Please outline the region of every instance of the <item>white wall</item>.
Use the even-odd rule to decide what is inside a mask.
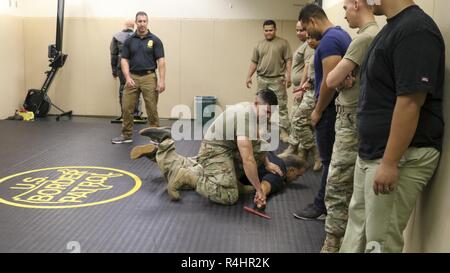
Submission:
[[[2,15],[6,15],[21,16],[22,14],[22,0],[0,0],[0,16]]]
[[[267,18],[292,20],[297,18],[299,9],[298,5],[306,2],[308,0],[201,0],[123,0],[66,0],[66,15],[69,17],[134,17],[137,11],[142,10],[148,12],[149,16],[153,18],[187,18],[230,19],[263,19]],[[21,0],[25,2],[24,17],[48,17],[56,15],[57,0]]]

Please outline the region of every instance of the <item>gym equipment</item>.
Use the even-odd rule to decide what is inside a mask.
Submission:
[[[264,206],[260,208],[255,205],[253,208],[247,207],[249,206],[244,206],[244,209],[245,211],[258,216],[266,219],[269,220],[272,218],[265,213],[266,206]]]
[[[41,89],[30,89],[28,92],[23,106],[26,110],[34,113],[36,117],[46,117],[52,105],[62,113],[56,116],[56,120],[59,121],[61,116],[68,116],[70,119],[72,115],[72,111],[66,112],[51,102],[51,101],[47,93],[59,69],[63,67],[67,59],[68,55],[62,53],[63,32],[64,20],[64,10],[65,0],[58,0],[56,35],[56,43],[53,45],[49,45],[48,50],[49,66],[51,70],[45,72],[47,77]]]

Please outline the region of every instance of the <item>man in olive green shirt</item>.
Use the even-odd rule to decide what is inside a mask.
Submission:
[[[292,56],[291,49],[287,40],[276,36],[276,23],[272,20],[268,20],[263,23],[265,39],[258,43],[254,50],[246,82],[247,88],[251,88],[253,74],[257,71],[258,79],[257,77],[258,90],[270,89],[277,95],[279,106],[279,111],[280,139],[284,142],[288,142],[288,134],[290,126],[289,121],[287,105],[287,93],[286,88],[291,87],[291,76]]]
[[[308,80],[308,75],[309,65],[312,61],[314,56],[315,50],[307,44],[307,31],[302,27],[299,21],[296,26],[296,30],[297,36],[302,43],[293,55],[292,75],[293,91],[295,96],[292,110],[291,125],[289,137],[289,147],[282,153],[287,154],[297,154],[306,161],[310,153],[314,158],[314,170],[317,171],[321,169],[321,163],[315,140],[314,132],[311,121],[311,114],[315,106],[315,101],[313,88],[303,89],[302,87]],[[314,72],[314,67],[312,67],[312,72]]]
[[[356,124],[356,110],[358,102],[360,86],[359,81],[360,67],[368,50],[369,46],[379,30],[371,8],[364,0],[344,0],[344,8],[346,12],[346,18],[351,28],[359,28],[358,33],[347,50],[346,54],[336,67],[330,72],[326,80],[329,87],[335,88],[339,93],[336,103],[337,115],[335,129],[336,134],[332,157],[328,176],[325,197],[325,203],[327,210],[327,214],[325,226],[326,236],[322,252],[339,252],[347,225],[349,204],[353,193],[355,165],[358,151],[358,138]]]

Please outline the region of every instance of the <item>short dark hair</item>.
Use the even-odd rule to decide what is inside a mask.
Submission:
[[[143,11],[139,11],[139,13],[138,11],[135,18],[137,21],[138,16],[146,16],[148,20],[148,16],[147,13]]]
[[[265,89],[258,91],[256,94],[258,98],[269,105],[278,105],[278,100],[276,95],[275,92],[269,89]]]
[[[269,20],[265,20],[263,24],[263,27],[268,26],[274,26],[275,29],[276,27],[276,22],[274,20],[268,19]]]
[[[328,18],[325,12],[321,7],[316,4],[308,4],[302,8],[299,14],[298,21],[306,22],[310,21],[311,18],[322,19],[326,19]]]
[[[293,168],[300,169],[307,168],[307,164],[306,161],[301,158],[297,155],[292,154],[289,154],[285,155],[279,155],[279,157],[284,163],[286,167],[286,169]]]

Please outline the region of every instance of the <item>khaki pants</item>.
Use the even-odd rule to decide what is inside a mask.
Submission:
[[[272,78],[268,78],[260,76],[257,77],[258,90],[269,89],[273,91],[276,95],[278,100],[279,118],[279,124],[280,128],[285,130],[288,134],[290,131],[290,125],[288,112],[287,103],[288,98],[286,88],[283,77]]]
[[[354,187],[353,195],[350,203],[348,224],[340,252],[402,252],[404,244],[403,233],[419,195],[432,177],[438,165],[440,154],[435,148],[409,148],[401,160],[398,167],[399,173],[395,190],[387,195],[374,195],[373,184],[374,177],[381,160],[363,160],[358,157],[355,168]]]
[[[155,72],[147,75],[141,76],[131,74],[132,79],[135,81],[135,87],[126,87],[123,96],[123,112],[122,135],[126,138],[131,138],[133,133],[133,126],[134,124],[133,113],[141,93],[142,92],[148,118],[148,125],[151,127],[159,127],[159,121],[157,109],[157,106],[159,94],[156,88],[157,79]]]

